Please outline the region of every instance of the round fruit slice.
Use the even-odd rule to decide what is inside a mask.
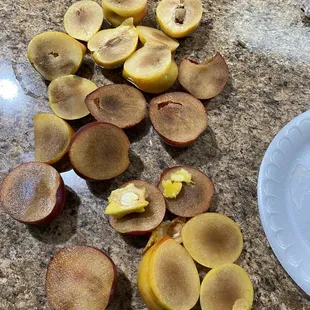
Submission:
[[[59,250],[49,264],[46,275],[46,292],[48,301],[51,307],[56,310],[68,309],[81,310],[87,309],[98,310],[106,309],[114,294],[116,288],[117,276],[116,267],[111,258],[99,250],[88,246],[73,246]]]
[[[185,37],[194,31],[198,25],[201,19],[202,15],[202,5],[201,0],[163,0],[158,4],[156,12],[157,20],[159,24],[161,29],[168,35],[172,37],[179,38]]]
[[[133,87],[122,84],[115,84],[111,85],[102,86],[87,96],[85,102],[88,109],[96,120],[113,124],[121,128],[129,128],[139,123],[146,116],[147,110],[147,103],[142,93]]]
[[[88,47],[92,54],[94,61],[99,65],[103,67],[108,69],[112,69],[119,66],[123,64],[127,58],[131,56],[135,51],[137,47],[138,41],[138,34],[133,24],[133,18],[128,18],[118,27],[113,29],[109,29],[103,30],[97,33],[90,39],[88,43]]]
[[[252,307],[254,295],[252,283],[248,275],[244,269],[234,264],[224,264],[208,272],[202,282],[200,294],[200,302],[202,310],[215,310],[219,309],[224,310],[250,310]]]
[[[152,99],[149,106],[150,119],[153,126],[164,142],[174,146],[183,147],[190,145],[206,130],[207,124],[207,116],[206,111],[202,103],[197,99],[191,95],[183,92],[173,92],[161,95]]]
[[[144,44],[148,42],[155,42],[165,44],[167,44],[172,52],[176,50],[179,46],[179,42],[177,40],[173,39],[168,36],[163,32],[157,29],[149,27],[143,26],[137,26],[137,29],[140,41]]]
[[[202,172],[197,169],[187,166],[177,166],[165,169],[161,175],[160,181],[158,186],[161,192],[164,193],[164,188],[162,182],[170,179],[171,175],[183,169],[191,174],[191,183],[183,185],[180,193],[174,198],[170,199],[166,199],[166,205],[168,210],[174,214],[183,217],[192,217],[202,213],[209,209],[211,200],[213,196],[214,192],[214,187],[212,181]]]
[[[84,126],[77,131],[74,136],[73,136],[69,153],[70,162],[77,174],[79,174],[82,178],[90,180],[104,180],[113,178],[124,172],[129,167],[129,160],[128,155],[130,144],[129,140],[123,130],[114,125],[101,122],[95,122]]]
[[[241,254],[243,246],[243,240],[241,231],[235,222],[226,216],[216,213],[206,213],[194,217],[186,223],[182,230],[182,238],[184,246],[195,261],[209,268],[213,268],[223,264],[235,262]]]
[[[50,81],[61,76],[76,73],[82,63],[83,57],[86,50],[83,49],[80,43],[65,33],[57,32],[45,32],[35,36],[30,42],[28,46],[28,56],[29,60],[34,67],[45,79]]]
[[[67,33],[71,36],[79,40],[87,41],[96,33],[100,30],[104,18],[102,9],[100,5],[94,1],[83,0],[76,2],[70,6],[64,16],[64,27]]]
[[[125,17],[129,17],[134,16],[138,14],[143,10],[145,10],[147,5],[147,0],[102,0],[102,6],[111,11],[121,16]]]
[[[165,200],[163,196],[159,190],[153,185],[143,181],[135,180],[126,183],[120,187],[123,188],[132,183],[138,188],[146,188],[146,200],[150,203],[145,207],[145,211],[141,213],[132,213],[124,216],[120,218],[116,218],[112,216],[109,217],[110,222],[111,226],[119,232],[127,234],[139,235],[148,233],[157,227],[162,221],[164,217],[166,209]]]
[[[183,60],[180,65],[178,78],[180,83],[183,87],[185,89],[197,98],[200,99],[209,99],[214,97],[218,95],[223,89],[227,82],[229,73],[227,65],[224,59],[219,52],[213,58],[208,60],[201,64],[198,64],[188,59]]]
[[[161,239],[155,247],[149,261],[148,268],[148,282],[152,292],[159,303],[163,308],[173,310],[187,310],[192,309],[198,300],[200,288],[200,282],[198,272],[194,262],[186,250],[180,244],[168,237]]]
[[[49,223],[60,214],[64,206],[66,194],[65,187],[62,178],[55,168],[49,165],[42,163],[26,163],[18,166],[9,173],[4,180],[1,187],[0,198],[3,208],[11,217],[20,222],[30,224],[34,224]]]
[[[48,94],[51,110],[59,117],[68,120],[74,120],[82,118],[86,116],[90,113],[85,104],[85,100],[86,96],[98,88],[92,81],[75,75],[67,75],[56,79],[51,82],[48,87]]]
[[[48,114],[36,114],[33,119],[34,125],[35,147],[35,161],[50,164],[56,163],[58,161],[66,154],[69,149],[71,139],[74,133],[73,129],[71,127],[68,123],[61,119],[56,116]]]

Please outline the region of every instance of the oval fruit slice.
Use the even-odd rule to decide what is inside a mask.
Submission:
[[[219,309],[224,310],[250,310],[252,307],[254,295],[252,283],[248,275],[244,269],[234,264],[225,264],[211,270],[205,277],[202,282],[200,294],[200,302],[202,310],[215,310]]]
[[[216,213],[206,213],[194,217],[187,222],[183,228],[182,235],[183,244],[193,259],[202,265],[212,269],[223,264],[235,262],[241,254],[243,246],[243,240],[241,232],[239,228],[235,222],[226,216]]]
[[[83,0],[76,2],[69,7],[64,16],[64,27],[67,33],[71,36],[79,40],[87,41],[96,33],[100,30],[104,18],[102,9],[100,5],[94,1]]]
[[[84,126],[77,131],[73,137],[69,153],[70,161],[75,171],[82,177],[89,180],[104,180],[113,178],[124,172],[129,167],[129,160],[128,155],[130,144],[129,140],[123,130],[114,125],[100,122],[95,122]]]
[[[73,129],[71,127],[68,123],[61,119],[56,116],[48,114],[36,114],[33,119],[34,125],[35,147],[35,161],[50,164],[56,163],[58,161],[66,154],[69,149],[71,139],[74,133]]]
[[[153,185],[143,181],[136,180],[125,183],[120,187],[123,188],[132,183],[138,188],[145,188],[146,192],[146,200],[150,203],[145,207],[145,211],[141,213],[132,213],[118,219],[112,216],[109,217],[109,220],[112,227],[121,233],[139,235],[148,233],[157,227],[162,221],[164,217],[166,209],[165,200],[163,196],[159,190]]]
[[[156,11],[157,20],[159,24],[161,29],[169,36],[177,38],[181,38],[187,36],[195,30],[199,23],[201,19],[202,15],[202,7],[201,0],[162,0],[158,5]]]
[[[9,173],[4,180],[1,187],[0,197],[3,208],[11,217],[20,222],[30,224],[34,224],[49,223],[60,214],[64,206],[66,193],[63,181],[56,169],[49,165],[42,163],[26,163],[18,166]]]
[[[207,124],[207,116],[206,111],[202,103],[197,99],[191,95],[183,92],[173,92],[161,95],[152,99],[149,106],[150,119],[153,126],[164,142],[174,146],[184,147],[189,145],[199,138],[200,135],[206,130]]]
[[[179,69],[179,74],[178,78],[180,83],[183,87],[185,89],[197,98],[200,99],[209,99],[214,97],[218,95],[223,89],[227,82],[229,73],[227,65],[223,57],[218,52],[213,58],[208,60],[201,64],[198,64],[188,59],[184,59],[181,63]]]
[[[85,104],[85,100],[86,96],[98,88],[92,81],[85,78],[80,77],[75,75],[67,75],[56,79],[51,82],[48,87],[48,94],[51,110],[59,117],[68,120],[74,120],[82,118],[86,116],[90,113]]]
[[[150,258],[148,270],[148,281],[151,289],[156,299],[163,308],[173,310],[187,310],[192,309],[198,300],[199,297],[200,283],[198,272],[194,262],[186,250],[180,244],[168,237],[163,239],[156,245]]]
[[[164,188],[162,184],[163,181],[170,179],[171,175],[183,169],[191,174],[191,183],[183,185],[180,193],[174,198],[170,199],[166,199],[166,205],[168,210],[174,214],[183,217],[192,217],[202,213],[209,209],[211,200],[213,196],[214,192],[214,187],[212,181],[202,172],[197,169],[187,166],[176,166],[174,167],[165,169],[161,175],[160,180],[158,187],[161,192],[164,193]]]
[[[122,84],[114,84],[110,85],[102,86],[87,96],[85,102],[88,109],[96,120],[113,124],[121,128],[129,128],[139,123],[146,116],[147,110],[147,103],[142,93],[133,87]]]
[[[143,10],[145,10],[147,5],[147,0],[102,0],[102,6],[111,11],[121,16],[125,17],[129,17],[134,16],[138,14]]]
[[[61,76],[76,73],[82,63],[83,57],[85,52],[80,43],[65,33],[57,32],[45,32],[35,36],[30,42],[28,46],[28,56],[29,60],[34,67],[45,79],[50,81]]]
[[[140,41],[144,44],[148,42],[155,42],[165,44],[167,44],[172,52],[176,50],[178,48],[179,44],[177,40],[173,39],[168,36],[163,32],[157,29],[149,27],[143,26],[137,26],[137,29]]]
[[[49,264],[46,275],[46,292],[48,301],[51,307],[56,310],[68,309],[81,310],[89,309],[96,310],[106,309],[115,292],[117,277],[116,267],[111,259],[106,254],[95,248],[87,246],[72,246],[59,250]]]
[[[102,30],[97,33],[89,40],[88,44],[88,48],[92,53],[93,58],[96,63],[101,66],[105,68],[110,69],[117,67],[123,64],[127,58],[131,56],[135,51],[137,47],[138,41],[138,35],[136,29],[133,24],[133,18],[127,18],[118,28]]]

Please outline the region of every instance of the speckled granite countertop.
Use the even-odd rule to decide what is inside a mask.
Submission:
[[[110,255],[118,266],[119,284],[115,300],[108,309],[123,310],[130,309],[139,310],[146,309],[138,293],[135,282],[138,262],[145,239],[121,236],[111,228],[103,214],[107,193],[129,179],[141,179],[156,183],[162,169],[175,164],[185,164],[200,168],[212,178],[215,184],[216,194],[211,209],[231,217],[240,225],[244,235],[244,250],[238,262],[249,272],[255,288],[255,300],[253,309],[291,310],[310,309],[310,300],[293,282],[278,262],[269,246],[262,229],[258,213],[256,189],[258,170],[263,154],[271,140],[281,127],[294,117],[309,108],[310,90],[310,21],[305,18],[297,1],[285,0],[222,0],[214,1],[203,1],[204,13],[201,25],[193,35],[181,41],[181,46],[175,55],[178,62],[186,55],[201,60],[219,51],[226,57],[230,70],[230,80],[223,93],[216,98],[206,103],[209,117],[209,127],[205,134],[192,146],[184,150],[171,148],[163,144],[146,121],[136,129],[127,132],[131,141],[131,165],[127,172],[113,181],[97,184],[88,183],[78,177],[72,170],[62,174],[68,190],[68,200],[64,213],[48,227],[40,229],[19,224],[0,211],[0,310],[27,309],[50,309],[46,302],[44,290],[44,280],[47,264],[56,250],[67,245],[88,244],[104,250]],[[0,180],[4,178],[8,171],[20,163],[33,160],[34,139],[32,117],[39,112],[51,113],[48,103],[46,84],[32,68],[26,58],[27,44],[34,35],[47,30],[63,30],[62,18],[71,1],[65,0],[30,0],[16,1],[2,0],[0,8],[0,127]],[[119,71],[101,70],[87,58],[79,74],[90,78],[100,86],[112,82],[123,82]],[[158,1],[150,1],[149,15],[142,24],[156,26],[154,10]],[[82,122],[70,122],[76,128],[80,127]],[[247,46],[239,45],[237,40],[242,40]]]

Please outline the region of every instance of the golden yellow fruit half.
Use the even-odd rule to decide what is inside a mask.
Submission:
[[[69,124],[60,118],[56,116],[48,114],[36,114],[33,119],[34,123],[35,149],[35,161],[50,164],[56,163],[58,161],[66,154],[69,148],[70,144],[74,131]]]
[[[45,79],[50,81],[58,77],[76,73],[82,63],[83,57],[85,53],[86,49],[83,49],[80,43],[65,33],[57,32],[45,32],[35,36],[30,42],[28,46],[28,58],[33,66]]]
[[[89,40],[88,44],[88,48],[92,53],[93,58],[96,63],[101,66],[105,68],[110,69],[117,67],[123,64],[127,58],[131,56],[135,51],[137,47],[138,41],[138,34],[133,24],[133,18],[128,18],[118,27],[113,29],[109,29],[103,30],[97,33]]]
[[[252,283],[248,275],[244,269],[237,265],[233,264],[225,264],[210,270],[203,280],[201,285],[200,296],[201,310],[250,310],[252,307],[254,295]]]
[[[126,17],[134,16],[138,14],[147,7],[147,0],[102,0],[102,6],[111,11],[121,16]]]
[[[82,118],[86,116],[90,113],[86,106],[85,101],[86,96],[98,88],[92,81],[75,75],[67,75],[56,79],[51,82],[48,87],[48,95],[51,109],[58,117],[69,120],[74,120]]]
[[[201,0],[162,0],[158,5],[156,11],[157,20],[159,24],[161,29],[168,35],[175,38],[181,38],[187,36],[195,30],[199,23],[202,17],[202,5]]]

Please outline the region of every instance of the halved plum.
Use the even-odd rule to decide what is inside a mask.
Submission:
[[[138,188],[145,188],[146,192],[146,200],[150,203],[145,207],[145,211],[141,213],[132,213],[124,216],[120,218],[116,218],[112,216],[109,216],[110,225],[119,232],[125,234],[140,235],[148,233],[157,227],[162,221],[164,217],[166,211],[166,207],[165,200],[163,196],[157,187],[147,182],[142,181],[138,180],[134,180],[126,183],[121,186],[121,189],[132,183]]]
[[[86,97],[85,102],[88,109],[96,120],[113,124],[121,128],[128,128],[140,123],[147,113],[147,103],[142,93],[135,88],[124,84],[114,84],[110,85],[107,85],[100,87]]]
[[[91,309],[92,310],[101,310],[106,309],[109,303],[112,299],[115,292],[117,280],[117,274],[116,267],[111,258],[101,251],[95,248],[87,246],[72,246],[59,250],[49,264],[46,275],[46,280],[45,285],[48,302],[53,309],[58,310],[68,309],[81,310]]]
[[[164,142],[173,146],[180,147],[184,147],[189,145],[199,138],[200,135],[206,130],[207,124],[207,116],[206,111],[202,103],[192,95],[182,92],[171,92],[159,96],[152,99],[149,106],[150,119],[153,126]]]
[[[37,163],[31,162],[22,164],[13,169],[5,178],[1,186],[0,199],[5,212],[17,221],[28,224],[39,224],[48,223],[55,219],[62,211],[65,203],[66,192],[63,180],[57,170],[51,166],[44,163]]]
[[[130,17],[134,16],[138,14],[142,11],[146,9],[147,4],[147,0],[102,0],[102,6],[111,11],[114,12],[119,15],[125,17]]]
[[[128,156],[130,144],[129,140],[123,130],[116,126],[108,123],[98,122],[94,122],[84,126],[77,131],[73,137],[69,151],[69,157],[72,166],[78,175],[85,179],[97,181],[111,179],[123,173],[129,167],[129,158]]]
[[[190,173],[192,182],[188,184],[183,185],[181,191],[176,197],[177,198],[166,199],[166,205],[168,210],[172,213],[178,216],[185,217],[192,217],[196,215],[200,214],[208,210],[210,206],[211,201],[214,194],[214,186],[211,180],[204,173],[197,169],[187,166],[174,166],[176,167],[167,168],[162,172],[158,186],[159,190],[163,193],[164,189],[162,181],[169,180],[172,174],[183,169]]]

